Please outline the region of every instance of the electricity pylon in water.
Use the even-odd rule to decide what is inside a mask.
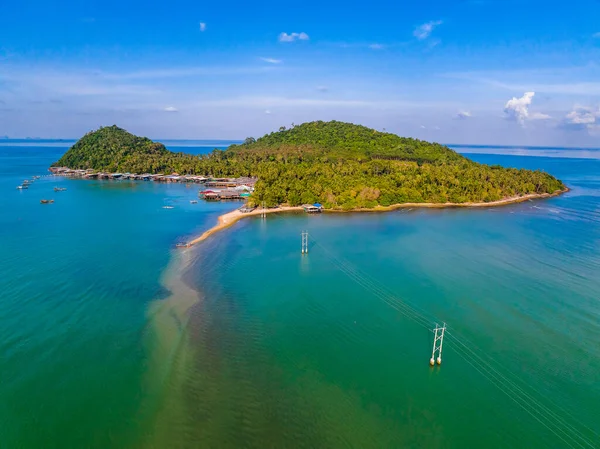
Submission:
[[[434,339],[431,359],[430,360],[430,365],[434,366],[436,362],[439,365],[441,365],[442,359],[442,351],[444,334],[446,329],[446,324],[444,323],[442,327],[438,327],[437,322],[434,330],[433,328],[434,335]],[[436,356],[436,351],[437,353],[437,359]]]
[[[307,231],[303,231],[302,234],[302,254],[308,254],[308,233]]]

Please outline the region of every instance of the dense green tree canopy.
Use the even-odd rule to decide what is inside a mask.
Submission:
[[[247,138],[242,145],[233,145],[224,151],[215,150],[210,154],[199,156],[170,152],[161,144],[131,134],[115,126],[102,128],[87,134],[74,145],[55,165],[115,172],[196,174],[208,176],[255,176],[259,178],[251,202],[265,201],[270,205],[320,202],[327,208],[353,209],[409,202],[457,203],[472,202],[487,202],[532,193],[551,193],[564,188],[563,183],[545,172],[514,169],[478,164],[441,145],[380,132],[361,126],[334,121],[306,123],[266,135],[258,139]]]
[[[390,133],[380,132],[363,126],[334,121],[329,122],[318,121],[306,123],[288,129],[284,127],[253,142],[248,140],[242,145],[246,151],[285,150],[289,148],[297,148],[307,151],[323,152],[330,158],[367,160],[372,158],[407,160],[422,162],[443,162],[462,161],[463,157],[446,147],[439,144],[422,141],[416,139],[400,137]]]
[[[163,157],[171,153],[160,143],[156,143],[147,138],[138,137],[114,125],[109,127],[103,127],[93,132],[88,133],[77,142],[59,161],[62,166],[84,168],[99,168],[103,170],[117,172],[120,164],[138,156],[146,156],[150,158]]]

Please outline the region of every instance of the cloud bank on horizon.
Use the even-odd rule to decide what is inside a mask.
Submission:
[[[538,0],[527,3],[517,16],[507,3],[498,1],[454,3],[435,0],[425,5],[400,6],[377,0],[362,10],[343,8],[341,3],[308,1],[300,5],[271,4],[260,10],[242,2],[224,5],[199,5],[185,0],[151,9],[139,0],[111,6],[112,0],[101,9],[70,1],[61,8],[52,8],[40,0],[29,0],[24,3],[10,2],[0,17],[0,135],[14,136],[75,137],[99,126],[116,123],[136,133],[158,138],[241,138],[261,135],[288,124],[316,120],[344,120],[413,137],[450,143],[588,146],[600,146],[600,41],[595,17],[600,16],[600,4],[590,0],[547,8]]]

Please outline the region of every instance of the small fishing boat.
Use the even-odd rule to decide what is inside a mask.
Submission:
[[[61,187],[54,187],[54,191],[57,192],[61,191],[65,191],[68,189]]]
[[[163,209],[172,209],[175,207],[171,206],[163,206]]]
[[[28,189],[28,185],[24,184],[24,185],[17,186],[17,189],[20,190]]]
[[[35,180],[40,179],[40,176],[34,176],[31,178]]]
[[[43,204],[49,204],[54,203],[54,200],[53,199],[47,200],[48,199],[44,199],[40,200],[40,203]]]
[[[199,202],[196,200],[190,200],[190,203],[192,204],[196,204]]]
[[[191,246],[187,243],[183,242],[180,242],[176,244],[176,247],[179,248],[185,248]]]

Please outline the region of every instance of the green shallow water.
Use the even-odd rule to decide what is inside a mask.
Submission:
[[[228,205],[188,204],[197,190],[178,186],[68,181],[64,199],[44,209],[32,188],[19,197],[8,184],[1,199],[10,214],[1,218],[2,260],[0,326],[0,447],[145,447],[149,448],[416,447],[464,448],[469,447],[600,447],[600,411],[600,281],[597,275],[600,264],[600,162],[591,160],[479,155],[471,157],[484,162],[544,169],[562,178],[574,190],[558,198],[494,209],[470,210],[406,210],[383,214],[274,215],[243,221],[191,250],[175,252],[170,249],[176,240],[208,227]],[[429,365],[434,321],[448,323],[443,365],[432,369]],[[300,255],[300,231],[310,231],[310,253]],[[160,208],[165,203],[177,205],[172,211]]]
[[[24,179],[46,174],[48,166],[65,151],[59,147],[0,147],[0,293],[0,448],[40,448],[127,447],[137,441],[142,423],[140,408],[142,399],[153,393],[145,388],[144,381],[148,368],[148,307],[155,299],[168,297],[169,291],[159,282],[178,240],[212,225],[218,215],[232,208],[231,204],[190,204],[198,190],[180,185],[156,185],[152,183],[100,182],[45,177],[35,182],[27,191],[19,192],[14,188]],[[55,198],[55,204],[40,205],[41,198]],[[53,186],[67,187],[67,191],[54,193]],[[175,209],[162,209],[170,203]]]

